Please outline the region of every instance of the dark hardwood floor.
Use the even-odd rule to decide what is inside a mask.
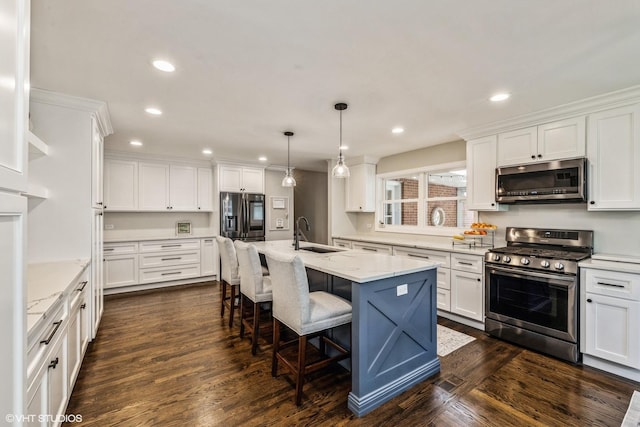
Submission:
[[[440,374],[415,386],[362,418],[357,418],[346,408],[351,377],[338,367],[327,373],[319,373],[305,386],[303,404],[299,407],[294,406],[292,382],[283,374],[276,378],[271,377],[270,348],[262,343],[256,356],[251,355],[249,338],[239,339],[239,321],[231,330],[219,314],[219,287],[215,281],[203,284],[108,297],[98,336],[88,350],[67,410],[67,414],[81,414],[83,426],[196,426],[283,425],[450,426],[620,426],[634,389],[640,389],[640,384],[584,367],[571,365],[497,340],[480,331],[443,319],[439,323],[476,337],[475,341],[442,358]]]

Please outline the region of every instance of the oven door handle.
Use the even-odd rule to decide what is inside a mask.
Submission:
[[[502,273],[509,276],[522,279],[526,279],[529,277],[533,277],[546,279],[555,281],[570,282],[565,285],[570,286],[575,280],[575,276],[564,276],[541,273],[533,272],[528,272],[525,274],[520,274],[511,269],[505,268],[494,267],[490,267],[490,273],[495,273],[493,272]],[[560,285],[565,286],[564,283]]]

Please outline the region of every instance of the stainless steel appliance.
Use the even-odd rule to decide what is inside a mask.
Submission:
[[[485,329],[489,334],[540,352],[575,363],[579,361],[578,301],[579,287],[578,262],[591,256],[593,245],[593,232],[584,230],[563,230],[508,227],[506,231],[507,246],[493,249],[485,255],[486,314]]]
[[[235,240],[260,241],[265,239],[265,196],[260,194],[221,192],[220,195],[220,206],[221,212],[220,221],[220,235]]]
[[[502,203],[548,203],[571,202],[586,202],[586,175],[587,163],[586,158],[577,158],[573,159],[560,160],[496,168],[496,201]]]

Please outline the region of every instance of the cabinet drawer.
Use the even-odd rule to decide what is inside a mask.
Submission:
[[[140,242],[139,249],[139,253],[151,252],[172,251],[189,250],[193,250],[200,249],[200,240],[190,240],[175,239],[177,240],[154,241],[144,242]]]
[[[392,247],[385,245],[372,243],[352,242],[352,249],[375,253],[382,253],[392,255]]]
[[[179,251],[167,253],[151,254],[139,254],[139,268],[159,267],[178,266],[188,264],[200,263],[200,250],[195,251]]]
[[[337,239],[333,239],[333,246],[339,247],[342,248],[352,249],[352,242],[348,240]]]
[[[465,271],[481,274],[483,267],[483,258],[478,256],[458,254],[453,253],[455,254],[451,254],[451,268],[456,270]]]
[[[451,285],[451,270],[446,268],[440,267],[437,270],[437,288],[442,289],[450,289]]]
[[[138,242],[127,242],[125,243],[105,243],[103,249],[104,255],[112,255],[123,254],[138,253]]]
[[[146,283],[150,283],[168,281],[196,277],[200,276],[200,264],[194,265],[185,265],[180,267],[164,268],[155,268],[141,269],[139,273],[139,281],[141,284]]]
[[[421,259],[425,259],[430,261],[439,262],[441,267],[448,268],[450,267],[450,254],[447,252],[437,251],[425,249],[402,247],[403,246],[393,246],[393,255],[403,256],[412,258]]]
[[[450,290],[438,288],[436,291],[437,295],[437,309],[448,311],[452,310],[451,309],[450,294]]]
[[[632,300],[636,301],[640,301],[640,275],[620,272],[591,269],[586,269],[586,291],[591,293],[610,296]]]
[[[61,297],[54,305],[50,311],[43,316],[43,319],[37,327],[29,333],[28,339],[27,360],[27,375],[29,381],[43,358],[65,332],[68,316],[64,301]]]

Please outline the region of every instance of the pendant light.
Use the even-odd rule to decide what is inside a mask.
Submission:
[[[294,133],[290,131],[285,131],[284,134],[287,138],[287,142],[288,146],[287,151],[288,155],[287,162],[287,169],[284,177],[282,181],[282,187],[292,187],[296,186],[296,182],[294,178],[291,173],[290,160],[290,137],[294,135]]]
[[[340,112],[340,133],[339,150],[339,154],[337,162],[332,171],[332,176],[336,178],[347,178],[351,175],[349,169],[344,161],[344,157],[342,151],[342,111],[348,108],[347,103],[338,103],[333,107]]]

